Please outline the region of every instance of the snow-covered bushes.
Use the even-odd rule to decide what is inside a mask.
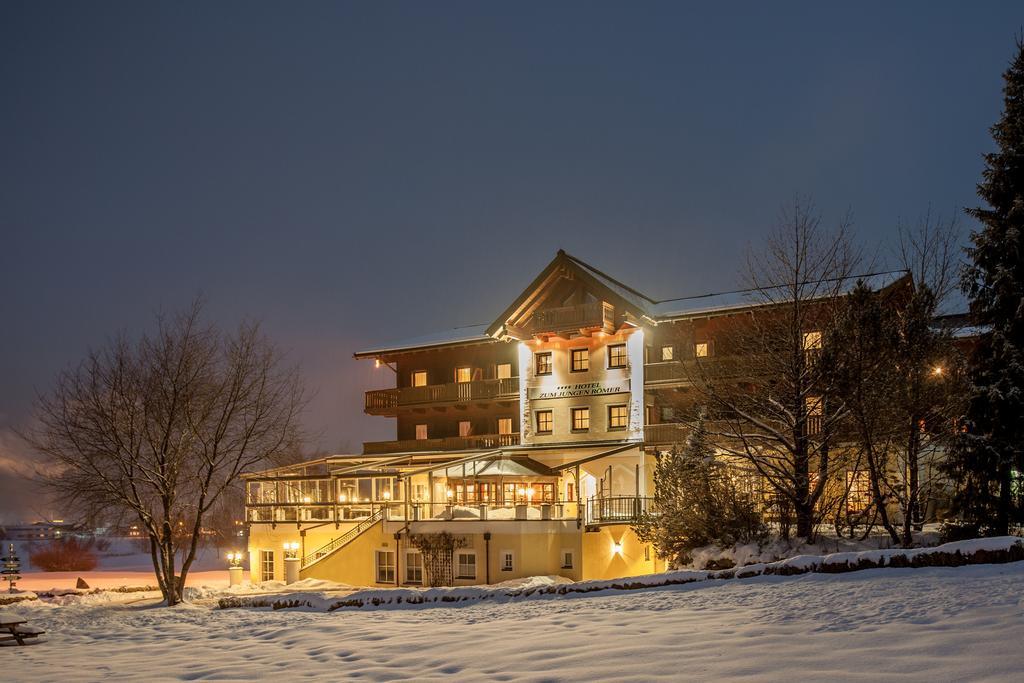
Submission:
[[[97,560],[92,541],[80,541],[73,537],[59,540],[54,540],[32,551],[30,555],[30,560],[33,566],[47,572],[66,571],[91,571],[97,566]]]

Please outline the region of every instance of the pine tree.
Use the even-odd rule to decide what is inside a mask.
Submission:
[[[960,479],[958,507],[969,520],[987,526],[993,534],[1006,534],[1012,522],[1021,521],[1021,493],[1016,479],[1024,469],[1024,320],[1024,142],[1024,41],[1017,39],[1017,54],[1004,75],[1004,108],[1001,119],[990,129],[998,151],[985,155],[986,167],[977,193],[987,206],[969,209],[967,213],[981,222],[982,228],[971,235],[972,246],[967,249],[970,262],[963,271],[962,287],[969,300],[974,321],[986,329],[972,358],[970,372],[971,388],[963,432],[951,466]]]
[[[737,486],[726,464],[717,459],[704,425],[704,420],[701,416],[694,426],[683,450],[667,453],[659,459],[654,472],[655,512],[644,514],[634,528],[642,542],[653,544],[659,556],[677,562],[684,561],[690,550],[706,545],[715,544],[723,547],[763,538],[767,532],[754,501]]]

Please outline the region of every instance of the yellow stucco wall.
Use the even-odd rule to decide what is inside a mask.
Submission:
[[[652,547],[643,545],[629,526],[625,525],[602,526],[598,531],[588,532],[582,535],[583,558],[582,579],[608,579],[648,574],[667,570],[665,562],[657,558]]]

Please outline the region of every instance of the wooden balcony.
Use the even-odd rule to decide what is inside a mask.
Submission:
[[[560,336],[570,333],[578,333],[589,330],[602,330],[611,334],[616,330],[614,305],[606,302],[594,302],[585,304],[545,309],[536,311],[527,322],[525,331],[532,335],[543,335],[547,334]]]
[[[693,379],[701,376],[712,377],[716,379],[726,379],[739,377],[750,370],[749,363],[745,364],[743,360],[735,357],[711,357],[713,358],[691,359],[649,363],[644,365],[644,384],[680,385],[693,383]]]
[[[449,451],[487,449],[519,445],[520,441],[520,433],[496,434],[459,437],[452,437],[372,442],[363,442],[363,454],[380,454],[425,451]]]
[[[660,424],[650,424],[644,426],[644,442],[648,445],[661,445],[684,444],[689,432],[686,425],[678,423],[664,423]]]
[[[448,403],[457,404],[486,400],[517,400],[519,396],[519,377],[483,380],[414,387],[405,387],[370,391],[365,393],[365,413],[373,415],[385,415],[394,416],[399,408]]]

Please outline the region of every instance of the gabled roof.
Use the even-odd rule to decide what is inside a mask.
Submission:
[[[497,319],[488,325],[472,325],[385,344],[353,354],[357,358],[372,358],[394,353],[460,345],[490,343],[502,337],[509,322],[526,318],[541,306],[563,280],[576,280],[589,292],[632,314],[636,318],[652,323],[713,315],[723,315],[772,303],[763,299],[764,291],[751,289],[657,300],[625,284],[586,262],[560,249],[555,257],[502,313]],[[885,289],[910,276],[904,270],[856,275],[845,278],[838,289],[840,293],[849,293],[859,281],[864,281],[874,292]]]
[[[549,295],[553,288],[561,279],[576,279],[590,292],[640,317],[649,317],[649,308],[656,302],[645,295],[560,249],[553,260],[542,271],[486,330],[487,335],[499,337],[509,321],[524,319],[541,305]]]

